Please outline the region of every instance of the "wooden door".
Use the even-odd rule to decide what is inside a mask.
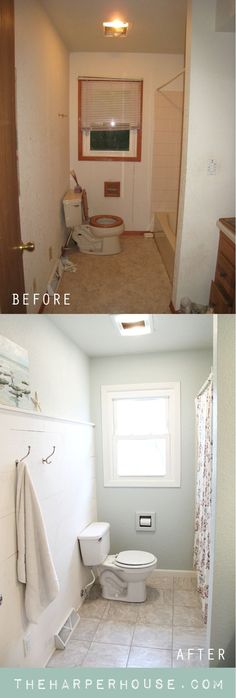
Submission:
[[[14,0],[1,0],[0,7],[0,313],[22,313],[26,312],[22,302],[18,305],[12,306],[12,293],[19,293],[21,300],[24,289],[24,281],[22,251],[16,248],[21,244],[20,219],[19,212],[19,196],[17,170],[17,151],[15,97],[15,61],[14,38]]]

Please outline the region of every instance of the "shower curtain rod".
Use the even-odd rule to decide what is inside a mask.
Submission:
[[[141,82],[143,78],[131,78],[123,77],[125,78],[111,77],[103,76],[105,77],[100,76],[96,77],[86,76],[78,76],[77,80],[97,81],[102,81],[115,82],[113,81],[122,82]]]
[[[213,368],[211,368],[211,371],[208,377],[200,389],[196,397],[200,397],[200,395],[204,392],[208,385],[211,380],[212,380],[213,376]]]
[[[185,67],[182,71],[177,74],[172,78],[157,88],[156,87],[156,91],[159,91],[172,82],[180,76],[185,73]]]

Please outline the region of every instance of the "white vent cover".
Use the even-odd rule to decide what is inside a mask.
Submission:
[[[134,336],[152,333],[153,327],[152,316],[147,314],[143,315],[138,315],[134,314],[130,315],[124,314],[126,315],[117,315],[113,316],[113,321],[120,334],[123,336]]]

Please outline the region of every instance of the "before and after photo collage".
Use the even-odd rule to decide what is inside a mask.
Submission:
[[[61,695],[139,697],[186,698],[235,697],[235,158],[235,6],[232,0],[69,0],[0,0],[0,693],[6,698]]]

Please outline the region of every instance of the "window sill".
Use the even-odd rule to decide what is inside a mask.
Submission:
[[[129,487],[133,488],[136,487],[143,488],[147,487],[152,488],[176,488],[181,486],[181,482],[176,480],[164,479],[160,480],[156,478],[144,479],[126,478],[125,482],[121,480],[112,480],[104,482],[104,487]]]

